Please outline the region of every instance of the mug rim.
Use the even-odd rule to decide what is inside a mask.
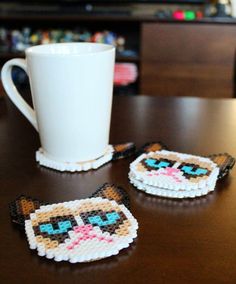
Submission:
[[[82,56],[93,55],[97,54],[104,53],[115,50],[115,46],[114,46],[110,44],[99,43],[87,42],[69,42],[65,43],[54,43],[42,44],[29,47],[25,50],[26,57],[27,56],[41,56],[45,57],[58,56]],[[51,48],[61,46],[69,46],[67,47],[76,46],[92,46],[101,48],[93,51],[79,52],[56,52],[54,53],[49,50]]]

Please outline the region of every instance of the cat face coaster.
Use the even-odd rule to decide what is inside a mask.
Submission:
[[[94,160],[72,163],[66,162],[67,163],[56,161],[47,156],[47,155],[43,149],[41,147],[36,153],[36,161],[42,166],[43,166],[57,170],[63,172],[63,171],[76,172],[87,171],[92,169],[96,169],[109,162],[112,161],[128,157],[134,154],[135,152],[135,147],[134,143],[130,142],[126,143],[113,145],[109,145],[104,155]]]
[[[129,178],[131,183],[140,190],[144,191],[147,193],[159,196],[174,198],[192,198],[204,195],[214,190],[217,179],[226,175],[233,166],[235,161],[234,158],[227,154],[212,155],[213,159],[186,154],[183,154],[171,151],[163,150],[158,151],[148,151],[137,158],[130,166]]]
[[[104,258],[118,254],[120,250],[129,246],[137,236],[138,223],[131,213],[122,202],[127,199],[127,195],[123,196],[124,192],[122,188],[118,188],[111,184],[105,184],[95,193],[95,197],[56,204],[44,205],[37,203],[34,211],[35,200],[22,196],[14,202],[10,204],[11,217],[13,222],[22,225],[16,215],[17,210],[21,218],[25,218],[24,226],[30,248],[37,249],[38,255],[47,257],[56,261],[68,261],[72,263],[83,262],[88,262]]]

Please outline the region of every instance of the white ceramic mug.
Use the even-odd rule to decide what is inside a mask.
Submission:
[[[41,144],[45,155],[52,160],[65,163],[73,163],[82,162],[95,159],[103,155],[108,147],[110,124],[113,84],[113,79],[115,55],[115,48],[111,45],[92,43],[59,43],[35,46],[26,49],[26,60],[22,59],[13,59],[6,62],[2,69],[2,82],[6,92],[12,101],[39,132]],[[25,70],[29,77],[34,109],[29,106],[19,94],[12,80],[11,71],[13,66],[18,66]]]

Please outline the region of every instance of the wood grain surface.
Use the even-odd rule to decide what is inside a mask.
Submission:
[[[210,97],[235,97],[235,60],[236,38],[236,29],[232,26],[216,24],[214,25],[209,24],[171,23],[146,23],[142,25],[141,73],[140,77],[141,89],[142,94],[170,96],[187,96]]]
[[[0,247],[1,251],[0,266],[1,283],[78,283],[82,284],[105,283],[182,283],[198,283],[236,283],[236,169],[227,177],[218,183],[215,191],[205,197],[181,201],[155,197],[139,192],[130,184],[127,177],[131,158],[110,163],[97,170],[84,173],[61,173],[36,165],[35,152],[40,145],[38,135],[33,128],[6,98],[0,100],[0,160],[1,220]],[[77,199],[87,197],[105,182],[112,182],[125,188],[131,199],[131,210],[139,223],[138,237],[130,247],[121,251],[119,255],[99,261],[82,264],[58,263],[38,256],[36,252],[29,249],[24,233],[19,231],[10,221],[8,204],[22,193],[52,203]],[[118,97],[114,98],[111,128],[110,143],[133,141],[139,147],[147,141],[161,140],[175,151],[204,155],[222,152],[227,152],[236,157],[236,101],[232,99],[213,99],[135,96],[137,97]]]

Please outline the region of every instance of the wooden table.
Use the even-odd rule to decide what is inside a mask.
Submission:
[[[179,201],[155,197],[139,192],[129,183],[127,175],[131,158],[110,163],[97,170],[84,173],[61,173],[38,166],[35,160],[35,152],[40,145],[37,133],[8,100],[0,100],[0,178],[1,200],[1,250],[0,267],[1,283],[113,283],[202,283],[236,283],[236,169],[224,180],[218,183],[216,191],[202,198]],[[82,264],[59,263],[39,257],[35,251],[29,250],[24,233],[19,232],[10,221],[8,207],[8,203],[22,193],[53,203],[87,197],[100,185],[106,182],[112,182],[126,188],[131,198],[131,210],[139,223],[138,237],[131,247],[122,251],[116,256],[92,263]],[[236,100],[230,99],[166,98],[135,96],[137,97],[115,97],[114,102],[111,129],[111,143],[134,141],[138,147],[148,141],[163,140],[171,149],[182,152],[204,155],[226,151],[236,157]]]

